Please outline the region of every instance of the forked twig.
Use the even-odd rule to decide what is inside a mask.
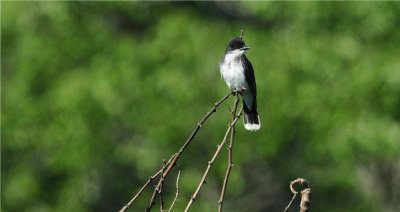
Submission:
[[[214,154],[212,158],[208,163],[208,165],[198,186],[196,190],[193,195],[192,195],[188,204],[185,210],[185,212],[187,212],[190,208],[197,196],[200,190],[205,182],[205,178],[206,178],[213,163],[219,154],[223,146],[227,141],[227,138],[230,132],[233,128],[240,117],[242,112],[243,107],[239,112],[236,117],[229,125],[224,137],[222,141],[218,146],[217,144],[217,149]],[[236,110],[235,107],[234,110]]]
[[[121,208],[120,212],[125,212],[131,205],[141,194],[143,191],[154,178],[163,172],[162,174],[164,178],[167,176],[176,163],[182,153],[194,138],[198,131],[205,122],[212,114],[216,112],[217,107],[225,101],[231,94],[232,93],[229,93],[226,95],[217,102],[214,105],[206,114],[197,125],[196,127],[190,136],[178,152],[171,156],[166,165],[167,169],[165,170],[161,169],[147,180],[146,182],[136,194],[126,205]],[[160,184],[160,180],[152,195],[151,206],[154,204],[154,200],[157,192],[156,191],[157,188]],[[149,210],[151,207],[147,209]]]
[[[230,142],[228,148],[227,146],[228,152],[228,163],[226,172],[221,192],[219,201],[218,202],[219,206],[218,211],[221,212],[222,210],[223,203],[225,196],[227,185],[233,164],[232,151],[234,139],[234,137],[236,130],[235,126],[233,126],[231,132]],[[239,97],[238,93],[235,93],[235,99],[233,109],[234,107],[234,111],[232,111],[232,120],[234,120],[236,115],[236,112],[239,101]]]
[[[303,189],[301,191],[301,197],[300,208],[300,212],[308,212],[309,210],[310,202],[311,190],[309,184],[305,179],[301,178],[297,178],[296,180],[290,182],[290,189],[293,194],[293,196],[291,200],[285,209],[284,212],[287,212],[289,208],[290,208],[293,201],[298,193],[293,187],[294,184],[298,183],[302,185],[303,187]]]
[[[163,172],[163,177],[166,178],[166,177],[175,165],[182,153],[192,141],[199,130],[205,122],[212,114],[216,112],[217,107],[229,97],[233,93],[229,93],[222,98],[222,99],[215,103],[211,110],[206,113],[206,114],[197,125],[196,127],[185,143],[183,145],[178,152],[173,155],[172,158],[173,158],[171,162],[167,167],[164,173]],[[161,178],[160,180],[155,188],[152,196],[147,209],[145,210],[148,211],[152,208],[155,203],[155,199],[157,195],[157,191],[161,185]]]
[[[146,182],[136,194],[126,205],[121,208],[120,212],[125,212],[138,197],[142,194],[143,190],[147,187],[150,182],[154,180],[154,178],[161,174],[163,172],[163,168],[156,173],[150,177],[149,178]],[[169,165],[171,162],[173,158],[172,156],[165,165]]]

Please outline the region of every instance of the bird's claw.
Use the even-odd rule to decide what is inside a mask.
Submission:
[[[243,87],[240,89],[232,89],[231,92],[232,95],[239,94],[241,94],[243,90],[247,90],[245,89],[247,88]]]

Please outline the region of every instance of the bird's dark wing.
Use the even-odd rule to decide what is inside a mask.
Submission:
[[[245,71],[245,78],[247,83],[248,83],[250,91],[252,92],[253,96],[256,96],[257,91],[256,90],[256,84],[254,72],[253,67],[251,63],[246,57],[247,56],[243,55],[242,61]]]

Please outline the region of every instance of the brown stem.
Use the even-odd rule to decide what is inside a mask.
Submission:
[[[163,161],[163,166],[161,174],[161,184],[159,188],[159,189],[158,193],[159,191],[160,201],[160,211],[163,212],[164,210],[164,204],[162,192],[163,190],[164,177],[163,176],[165,175],[163,175],[166,165],[166,163],[164,159]]]
[[[310,188],[306,188],[301,191],[301,196],[302,194],[301,198],[300,207],[300,212],[308,212],[309,210],[311,194],[311,190]],[[308,186],[308,183],[307,184]]]
[[[235,119],[230,123],[224,137],[222,141],[217,147],[217,149],[212,158],[208,163],[208,165],[198,186],[196,190],[193,195],[192,195],[188,204],[185,210],[185,212],[187,212],[190,208],[197,196],[200,190],[205,182],[205,178],[207,177],[208,173],[212,166],[212,165],[219,154],[223,146],[227,141],[227,138],[230,132],[234,127],[236,123],[239,119],[241,115],[243,107],[239,112]]]
[[[219,206],[218,211],[221,212],[222,210],[223,203],[228,182],[232,167],[233,167],[233,162],[232,151],[234,139],[234,137],[236,130],[234,125],[231,132],[230,142],[228,148],[227,147],[228,153],[228,163],[226,172],[221,192],[219,201],[218,202]],[[236,92],[235,94],[235,99],[233,108],[235,109],[232,112],[232,119],[233,121],[236,115],[237,106],[239,102],[239,96]]]

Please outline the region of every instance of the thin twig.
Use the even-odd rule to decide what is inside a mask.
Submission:
[[[244,30],[243,29],[241,30],[240,39],[243,40],[243,34]]]
[[[289,208],[290,208],[292,203],[296,197],[297,195],[297,191],[295,194],[294,192],[291,200],[287,206],[286,207],[284,211],[285,212],[287,212]]]
[[[162,192],[163,191],[164,175],[163,175],[166,165],[166,163],[164,159],[163,161],[163,166],[160,179],[161,180],[161,184],[159,188],[160,204],[160,211],[163,212],[164,210],[164,204]]]
[[[222,210],[223,203],[227,186],[227,185],[233,164],[232,150],[233,146],[235,131],[236,131],[235,126],[233,126],[231,131],[231,135],[229,145],[227,148],[228,152],[228,163],[226,172],[221,192],[219,201],[218,202],[219,206],[218,211],[221,212]],[[232,120],[234,120],[236,115],[236,112],[239,101],[239,97],[238,93],[235,93],[235,99],[233,109],[234,107],[234,111],[232,111]]]
[[[170,209],[166,211],[170,212],[171,211],[175,203],[176,202],[179,195],[179,183],[180,171],[179,169],[176,181],[176,193],[170,208]]]
[[[160,169],[159,171],[150,177],[149,178],[146,182],[136,194],[120,211],[121,212],[125,212],[131,205],[136,199],[137,198],[142,194],[143,190],[147,187],[150,182],[154,180],[154,178],[161,174],[163,171],[163,169]],[[172,156],[165,165],[169,165],[171,162],[173,158]]]
[[[303,189],[301,191],[301,196],[302,194],[300,205],[300,212],[308,212],[310,204],[311,189],[310,188],[309,184],[305,179],[301,178],[297,178],[296,180],[290,182],[290,189],[293,194],[293,196],[291,200],[285,209],[284,212],[287,212],[289,208],[290,208],[293,201],[298,193],[299,192],[294,189],[293,185],[297,183],[301,184],[303,187]]]
[[[163,177],[166,178],[166,177],[175,165],[182,153],[192,141],[195,137],[197,133],[202,126],[205,122],[212,114],[216,112],[217,107],[227,99],[233,93],[228,93],[228,94],[224,96],[224,97],[214,104],[210,111],[209,110],[206,114],[197,125],[196,127],[185,143],[183,145],[178,152],[173,155],[173,158],[171,162],[168,166],[163,174]],[[146,211],[150,211],[153,206],[155,203],[155,199],[157,195],[157,191],[161,185],[161,181],[159,181],[153,193],[152,197],[146,210]]]
[[[223,146],[227,141],[227,138],[230,132],[233,128],[240,117],[242,112],[243,107],[239,112],[235,119],[230,123],[224,137],[222,141],[218,146],[217,144],[217,149],[212,158],[208,163],[208,165],[198,186],[196,190],[193,195],[192,195],[188,204],[185,210],[185,212],[187,212],[190,208],[197,196],[200,190],[205,182],[205,178],[206,178],[211,167],[213,163],[219,154]]]

